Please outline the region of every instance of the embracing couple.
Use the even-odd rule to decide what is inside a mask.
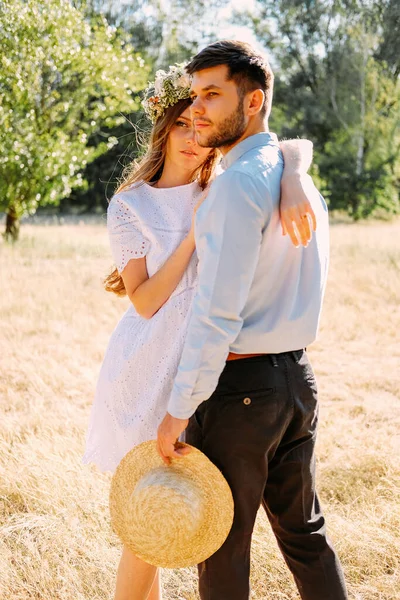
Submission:
[[[328,267],[328,217],[325,203],[305,175],[309,164],[301,141],[280,142],[268,129],[274,78],[267,61],[246,43],[225,40],[206,47],[185,67],[190,79],[176,67],[157,76],[154,95],[145,102],[145,109],[153,124],[147,153],[139,164],[134,164],[110,203],[107,222],[116,269],[106,278],[106,289],[121,295],[127,294],[132,303],[112,335],[102,367],[91,415],[84,462],[94,462],[103,470],[114,471],[122,457],[136,444],[157,437],[158,451],[166,464],[188,451],[175,443],[184,432],[186,442],[200,449],[223,473],[232,491],[235,509],[232,530],[222,547],[199,567],[199,585],[201,600],[247,600],[250,596],[249,582],[251,537],[259,506],[264,507],[286,562],[293,575],[302,599],[310,600],[344,600],[347,596],[340,563],[326,535],[325,525],[315,488],[315,447],[318,412],[317,384],[305,350],[316,338]],[[124,548],[118,572],[115,600],[161,600],[159,572]]]

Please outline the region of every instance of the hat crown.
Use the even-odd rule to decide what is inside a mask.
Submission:
[[[169,532],[168,543],[182,544],[185,539],[191,539],[200,527],[203,520],[203,509],[204,501],[202,491],[197,484],[178,469],[171,467],[162,466],[151,470],[142,476],[133,490],[130,501],[127,507],[127,519],[133,523],[136,531],[148,530],[149,537],[159,534],[161,545],[163,537],[165,541],[165,523],[168,522]]]
[[[199,504],[199,494],[201,491],[196,482],[186,476],[173,467],[165,467],[163,466],[152,469],[143,475],[133,490],[132,497],[144,490],[150,491],[156,487],[166,488],[182,496],[183,500],[193,504]]]

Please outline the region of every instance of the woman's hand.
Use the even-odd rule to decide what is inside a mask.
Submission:
[[[194,237],[195,220],[197,211],[201,205],[207,197],[209,191],[210,185],[210,183],[204,190],[200,197],[200,198],[196,205],[195,205],[192,217],[191,227],[187,237],[193,242],[193,243],[195,247],[195,235]]]
[[[282,226],[282,233],[289,236],[293,244],[297,247],[301,244],[306,247],[312,238],[312,231],[315,231],[317,226],[315,214],[312,207],[312,201],[316,194],[319,198],[319,193],[314,184],[311,177],[305,173],[293,173],[287,174],[283,173],[281,185],[280,215]]]

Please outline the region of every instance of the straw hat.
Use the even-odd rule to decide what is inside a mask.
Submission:
[[[178,459],[173,459],[170,467],[164,464],[157,451],[155,439],[135,447],[124,457],[118,466],[112,480],[110,494],[111,525],[117,535],[132,552],[147,563],[166,568],[180,568],[197,564],[205,560],[219,549],[224,542],[231,528],[233,519],[233,499],[229,486],[218,468],[201,452],[193,447],[190,453]]]

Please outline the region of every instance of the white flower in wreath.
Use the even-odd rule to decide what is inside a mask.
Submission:
[[[165,71],[161,70],[160,70],[156,72],[154,87],[155,93],[158,97],[162,94],[163,88],[164,83],[166,75],[167,75]]]
[[[186,74],[184,74],[174,83],[176,83],[175,87],[188,88],[190,88],[191,84],[190,76]]]

